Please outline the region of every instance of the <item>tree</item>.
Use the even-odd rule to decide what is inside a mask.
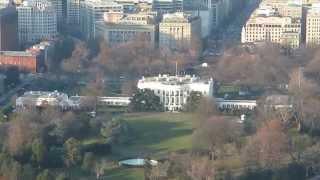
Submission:
[[[37,139],[35,139],[32,144],[32,148],[31,146],[32,152],[32,157],[33,161],[37,162],[36,163],[40,165],[45,159],[46,154],[47,150],[46,146],[41,140]]]
[[[297,163],[301,163],[302,155],[306,150],[308,148],[312,146],[312,139],[307,135],[303,135],[296,133],[291,133],[289,137],[289,152],[291,157],[293,161]]]
[[[298,124],[298,129],[308,131],[311,133],[319,133],[320,129],[320,124],[318,120],[320,116],[320,111],[319,104],[320,106],[319,90],[319,86],[312,81],[305,78],[302,68],[298,68],[293,71],[290,76],[289,88],[289,92],[292,97],[293,103],[293,111]]]
[[[285,163],[286,163],[285,159],[288,155],[288,151],[289,147],[287,135],[284,133],[283,128],[279,120],[273,120],[266,122],[266,124],[257,131],[256,135],[252,137],[252,138],[244,149],[244,153],[243,153],[245,160],[248,165],[252,165],[261,167],[266,168],[271,168],[271,169],[279,167]]]
[[[306,167],[307,171],[307,176],[311,176],[320,172],[320,144],[318,143],[317,143],[312,146],[307,148],[302,154],[301,158],[302,162]]]
[[[145,89],[143,90],[139,90],[135,93],[131,99],[130,105],[129,106],[132,111],[143,112],[148,112],[157,111],[155,112],[163,111],[163,106],[160,101],[160,99],[159,97],[155,95],[153,91],[149,89]]]
[[[36,177],[36,169],[31,166],[33,165],[27,164],[23,166],[22,169],[22,175],[23,179],[29,180],[37,178]]]
[[[69,180],[69,177],[64,173],[60,173],[56,178],[55,180]]]
[[[309,53],[313,55],[313,57],[312,57],[310,62],[308,62],[308,63],[305,67],[305,71],[308,76],[309,77],[318,81],[320,80],[320,72],[319,74],[320,68],[320,54],[319,47],[316,52]]]
[[[196,111],[197,110],[202,98],[203,98],[202,93],[197,91],[192,91],[187,99],[187,101],[185,107],[184,106],[185,111],[192,112]]]
[[[16,67],[8,67],[10,68],[6,69],[5,73],[6,79],[5,77],[4,83],[7,88],[14,87],[20,83],[20,76],[19,69]]]
[[[190,167],[188,171],[188,175],[190,176],[192,180],[205,180],[214,179],[215,173],[215,171],[212,164],[208,159],[204,158],[199,158],[191,160],[190,165]]]
[[[200,100],[199,104],[196,106],[194,111],[195,118],[194,118],[196,122],[195,123],[195,127],[199,127],[200,126],[209,118],[215,115],[219,115],[220,114],[217,108],[214,98],[208,97],[202,97]]]
[[[262,46],[255,48],[254,52],[251,52],[246,49],[241,47],[237,47],[229,49],[225,53],[218,62],[217,66],[212,70],[217,73],[213,74],[217,79],[225,82],[236,83],[246,85],[255,85],[273,87],[277,86],[279,84],[288,82],[288,69],[290,69],[290,62],[288,58],[282,55],[279,49],[272,44],[266,44]]]
[[[93,153],[92,152],[88,152],[86,153],[85,154],[83,159],[82,168],[83,169],[88,171],[92,170],[95,165],[95,157]]]
[[[118,119],[113,119],[103,123],[101,129],[100,128],[101,135],[107,139],[107,142],[114,143],[121,142],[121,137],[123,137],[127,136],[127,125],[124,120]]]
[[[49,170],[47,169],[43,171],[37,176],[36,180],[54,180],[54,179]]]
[[[74,137],[79,138],[84,136],[85,135],[84,130],[88,127],[87,118],[86,120],[85,116],[80,116],[82,115],[77,116],[73,113],[71,112],[67,112],[62,115],[61,118],[54,122],[54,127],[50,133],[52,135],[57,138],[58,142],[62,143],[67,139],[71,137]]]
[[[88,61],[89,50],[87,48],[84,42],[77,42],[73,51],[71,57],[70,57],[66,59],[62,62],[62,69],[67,72],[74,73],[79,73],[83,71],[87,70],[86,61]]]
[[[217,155],[218,150],[224,149],[223,148],[225,144],[230,143],[236,142],[238,137],[239,137],[241,132],[240,129],[239,124],[235,121],[222,116],[213,116],[208,119],[197,129],[195,131],[193,135],[193,143],[196,148],[202,147],[209,151],[209,158],[210,160],[214,160],[218,158]]]
[[[67,167],[72,167],[70,166],[77,165],[80,161],[81,163],[82,158],[81,151],[81,145],[79,141],[74,138],[69,138],[64,144],[65,153],[65,157],[64,157]]]
[[[22,155],[25,151],[27,147],[28,143],[32,142],[33,136],[32,128],[31,128],[29,123],[28,122],[23,120],[17,119],[18,120],[13,120],[10,124],[8,131],[7,146],[7,148],[10,154],[14,156],[17,155]]]
[[[91,96],[95,97],[102,96],[105,94],[105,87],[103,77],[103,73],[98,70],[93,70],[92,75],[93,76],[91,81],[87,84],[85,88],[83,89],[82,90],[81,94],[85,96]]]

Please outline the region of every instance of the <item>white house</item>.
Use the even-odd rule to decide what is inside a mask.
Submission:
[[[154,77],[146,77],[148,78],[142,77],[138,82],[138,89],[148,89],[152,90],[155,94],[160,97],[160,101],[164,106],[165,111],[177,111],[181,110],[186,103],[190,93],[194,91],[202,93],[201,95],[213,97],[213,79],[207,80],[202,80],[198,77],[189,75],[181,76],[159,75]]]

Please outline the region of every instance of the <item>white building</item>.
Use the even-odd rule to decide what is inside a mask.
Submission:
[[[257,106],[257,101],[255,100],[226,100],[222,98],[216,98],[216,102],[219,109],[224,110],[254,110]]]
[[[284,47],[297,48],[301,45],[301,25],[302,27],[301,19],[297,18],[276,16],[271,11],[259,11],[262,9],[258,9],[249,19],[243,27],[242,29],[241,40],[242,43],[265,42],[269,42],[278,44]]]
[[[101,105],[113,106],[120,107],[125,107],[129,106],[129,105],[131,101],[131,97],[98,97],[98,104]]]
[[[30,91],[26,92],[20,97],[16,99],[16,107],[19,109],[23,109],[29,107],[38,107],[49,106],[58,107],[64,109],[65,109],[69,108],[72,104],[69,100],[68,95],[57,91],[50,92],[44,91]]]
[[[307,46],[313,47],[314,46],[320,45],[320,4],[319,7],[314,7],[310,9],[307,11],[306,24],[306,42]]]
[[[52,4],[45,0],[25,0],[22,5],[17,7],[18,15],[18,26],[19,40],[20,44],[24,44],[28,43],[32,44],[38,41],[52,39],[58,34],[57,29],[57,17],[56,12]]]
[[[184,76],[180,76],[158,75],[160,76],[144,78],[143,76],[138,82],[138,89],[148,89],[152,90],[155,94],[160,97],[160,101],[164,106],[165,111],[177,111],[181,110],[186,103],[190,93],[195,91],[203,94],[201,95],[212,97],[213,95],[213,79],[207,80],[202,80],[198,77],[188,75]]]
[[[104,17],[104,13],[107,12],[123,13],[123,5],[121,5],[117,3],[112,1],[94,0],[87,0],[80,2],[80,29],[83,35],[87,40],[95,38],[94,37],[94,29],[95,23],[99,21],[103,21]]]

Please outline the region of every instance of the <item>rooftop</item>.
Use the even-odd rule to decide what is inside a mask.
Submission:
[[[26,51],[0,51],[0,56],[4,55],[5,56],[18,56],[31,57],[35,55],[30,52]]]
[[[181,76],[179,75],[175,76],[171,76],[167,74],[161,75],[160,73],[159,76],[149,77],[141,77],[143,78],[139,80],[139,83],[145,83],[152,82],[164,84],[169,85],[179,85],[183,84],[200,83],[208,83],[213,81],[212,79],[205,81],[207,80],[201,80],[200,77],[194,76],[196,75],[191,76],[189,75]]]
[[[163,19],[162,22],[167,23],[174,22],[178,22],[187,23],[199,18],[199,17],[191,15],[192,14],[181,12],[177,12],[173,13],[168,13],[163,15]]]
[[[27,91],[29,92],[25,92],[21,97],[26,98],[52,98],[67,97],[67,95],[63,93],[61,93],[57,91],[50,92],[48,91]]]

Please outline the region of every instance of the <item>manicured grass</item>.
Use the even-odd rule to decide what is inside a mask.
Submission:
[[[166,155],[171,152],[176,151],[183,150],[191,148],[192,124],[192,115],[188,114],[180,113],[141,113],[137,114],[128,114],[123,117],[129,123],[130,131],[130,139],[128,143],[115,147],[113,151],[116,155],[121,158],[130,157],[142,157],[149,156],[152,158],[160,158]]]
[[[144,178],[144,172],[142,168],[132,168],[124,169],[120,168],[118,169],[112,170],[108,172],[106,172],[106,176],[105,174],[104,179],[111,180],[143,180]]]

